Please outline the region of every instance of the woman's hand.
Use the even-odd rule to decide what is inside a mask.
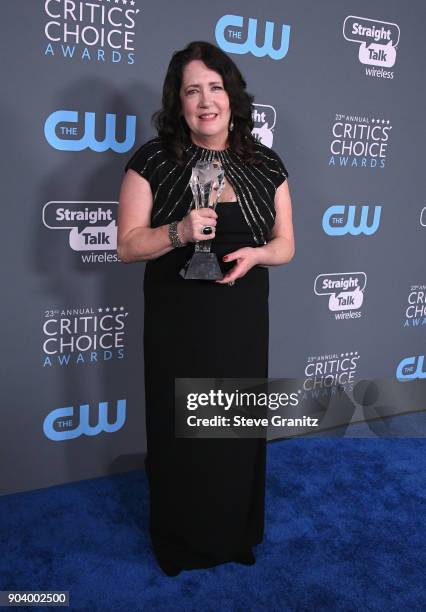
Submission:
[[[233,282],[239,278],[243,277],[248,271],[258,263],[257,247],[243,247],[224,256],[222,261],[228,262],[236,260],[236,264],[226,274],[222,280],[215,281],[216,283],[225,284]]]
[[[185,243],[198,241],[209,240],[215,237],[215,233],[217,221],[217,214],[211,207],[192,209],[178,224],[177,229],[183,243]],[[207,235],[202,233],[203,226],[212,226],[213,232]]]

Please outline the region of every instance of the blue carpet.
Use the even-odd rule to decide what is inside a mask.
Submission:
[[[266,531],[264,542],[256,548],[257,565],[248,567],[231,563],[207,570],[186,571],[174,578],[165,577],[157,567],[150,549],[147,530],[148,510],[146,476],[140,471],[0,497],[0,589],[69,590],[72,610],[140,610],[189,611],[208,610],[377,611],[426,611],[426,482],[425,439],[307,439],[271,442],[268,446],[268,463]]]

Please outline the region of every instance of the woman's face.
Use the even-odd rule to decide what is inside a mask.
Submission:
[[[224,87],[222,78],[220,74],[210,69],[200,60],[192,60],[183,68],[182,82],[180,97],[183,115],[195,142],[206,143],[210,142],[216,146],[225,146],[227,141],[229,124],[231,116],[229,97]]]

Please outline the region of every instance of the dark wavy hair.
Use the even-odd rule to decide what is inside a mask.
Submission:
[[[191,144],[190,130],[182,114],[180,95],[184,66],[193,60],[201,60],[210,69],[215,71],[221,75],[225,89],[229,97],[234,129],[229,132],[229,147],[247,162],[256,162],[254,146],[255,140],[251,133],[253,128],[252,111],[253,96],[246,92],[246,82],[235,64],[221,49],[210,43],[202,41],[195,41],[188,44],[185,48],[174,53],[169,65],[163,86],[162,103],[162,108],[153,115],[153,123],[172,157],[179,162],[183,161],[185,149]]]

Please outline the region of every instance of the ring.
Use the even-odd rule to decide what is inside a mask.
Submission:
[[[235,281],[230,281],[228,284],[228,286],[233,286],[235,283]]]
[[[203,226],[202,231],[203,234],[205,235],[209,235],[213,233],[213,229],[212,226],[208,226],[207,224],[207,226]]]

